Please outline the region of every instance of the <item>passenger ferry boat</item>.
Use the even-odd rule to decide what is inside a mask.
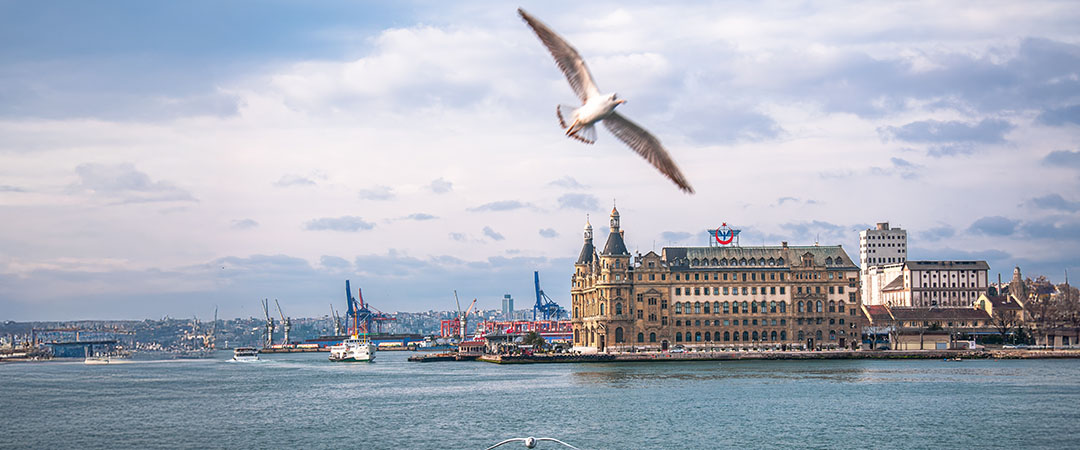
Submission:
[[[232,359],[235,361],[259,361],[259,353],[258,349],[250,347],[239,347],[234,349],[234,354]]]
[[[341,343],[330,347],[330,351],[329,360],[336,362],[368,362],[374,360],[376,351],[376,346],[372,344],[365,334],[362,339],[357,335],[353,334],[350,338],[345,340]]]

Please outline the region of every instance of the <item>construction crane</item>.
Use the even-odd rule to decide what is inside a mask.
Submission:
[[[462,313],[456,290],[454,290],[455,302],[456,302],[459,314],[460,340],[462,342],[466,341],[467,327],[467,317],[470,312],[475,305],[477,300],[475,298],[471,303],[466,311]]]
[[[333,307],[332,303],[330,304],[331,310],[331,316],[333,324],[333,335],[337,336],[341,336],[344,332],[340,318],[337,314]]]
[[[291,318],[284,316],[279,303],[277,299],[275,299],[275,303],[279,312],[281,319],[284,335],[282,345],[288,345],[290,342]]]
[[[372,328],[373,323],[377,332],[381,333],[381,322],[390,321],[394,321],[394,318],[379,311],[364,302],[362,295],[362,289],[358,288],[358,299],[353,297],[351,293],[350,281],[346,279],[346,290],[348,306],[346,317],[350,322],[350,334],[361,333],[368,334]]]
[[[269,314],[268,303],[268,299],[263,299],[262,304],[266,321],[264,330],[265,338],[264,343],[264,347],[270,348],[273,344],[273,334],[275,327],[273,318]]]
[[[538,271],[534,271],[534,281],[536,300],[533,310],[533,321],[537,320],[538,313],[541,315],[543,320],[557,320],[566,314],[566,310],[549,298],[540,287]]]

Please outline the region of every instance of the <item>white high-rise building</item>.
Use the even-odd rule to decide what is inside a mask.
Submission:
[[[860,231],[860,244],[859,255],[861,274],[861,286],[863,303],[869,305],[882,304],[881,295],[883,286],[879,285],[882,277],[874,277],[870,276],[872,269],[883,266],[907,262],[907,231],[899,228],[890,228],[888,222],[876,223],[876,228]]]

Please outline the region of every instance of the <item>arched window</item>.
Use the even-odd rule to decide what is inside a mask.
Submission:
[[[704,334],[704,339],[706,342],[710,342],[711,340],[711,333],[707,331]]]
[[[784,264],[784,259],[782,258],[780,258],[777,260],[777,264],[783,266]]]
[[[579,342],[579,332],[578,330],[574,330],[573,332],[574,336],[573,338],[575,342]]]
[[[615,312],[616,315],[622,315],[623,311],[622,312],[623,309],[621,303],[616,303],[616,307]]]
[[[699,302],[695,302],[694,305],[694,313],[697,314],[701,314],[701,305]]]
[[[730,341],[730,332],[726,331],[725,330],[723,340],[726,342]]]
[[[769,340],[776,341],[777,339],[777,331],[772,331],[770,334],[771,339]]]
[[[804,303],[801,301],[800,300],[797,304],[797,308],[799,313],[805,312],[804,307]]]
[[[695,326],[701,326],[701,321],[699,320],[695,320]],[[689,326],[689,321],[687,323]]]
[[[697,332],[694,337],[695,342],[701,342],[702,340],[702,334],[701,332]]]
[[[831,257],[827,257],[825,261],[825,264],[828,265],[832,265],[833,260],[832,259]]]
[[[678,342],[682,342],[682,334],[677,332],[675,334],[675,341]]]
[[[836,340],[836,334],[835,330],[830,330],[829,333],[829,340]]]
[[[710,304],[709,302],[705,302],[703,305],[703,313],[705,314],[709,314],[710,312]]]
[[[764,300],[760,302],[760,308],[762,313],[766,313],[767,309],[767,304]]]
[[[738,314],[739,312],[739,303],[737,302],[732,302],[732,313],[734,314]]]
[[[831,300],[829,302],[829,312],[836,312],[835,301]]]
[[[805,335],[803,330],[799,330],[798,333],[798,340],[801,341],[805,339]]]
[[[715,314],[719,314],[721,310],[720,309],[720,302],[716,301],[714,301],[713,304],[713,313]]]
[[[579,318],[580,316],[579,312],[579,308],[575,307],[574,310],[574,316],[575,318]]]
[[[764,341],[768,341],[768,332],[763,330],[761,333],[761,340]]]
[[[712,258],[711,263],[714,266],[718,265],[718,260],[716,258]]]
[[[618,343],[622,343],[624,338],[623,334],[623,330],[621,327],[617,327],[615,331],[615,342]]]
[[[759,335],[757,331],[753,331],[752,335],[752,339],[755,341],[758,341],[759,339]]]
[[[749,307],[748,302],[744,301],[742,303],[742,309],[743,313],[748,313],[749,311]]]
[[[758,311],[758,306],[757,302],[751,302],[750,307],[751,305],[751,312],[753,313],[757,313]]]
[[[732,333],[733,337],[733,341],[737,341],[736,342],[740,340],[739,338],[739,334],[736,330],[736,332]]]
[[[674,314],[682,314],[683,309],[682,307],[682,303],[678,303],[677,301],[674,306]]]
[[[758,263],[758,265],[764,266],[766,263],[765,259],[763,258],[759,258]]]
[[[777,311],[777,305],[775,301],[773,301],[769,303],[769,309],[770,313],[776,313]]]
[[[650,333],[649,338],[649,342],[656,342],[656,334],[654,333]]]
[[[748,263],[747,262],[745,258],[743,258],[739,260],[739,265],[744,266]]]
[[[604,305],[605,304],[601,303],[599,305],[599,313],[600,315],[604,315]]]
[[[837,307],[838,305],[838,311],[842,313],[843,312],[845,312],[845,305],[843,301],[839,301]]]
[[[781,314],[786,313],[786,303],[782,301],[780,302],[779,303],[779,310]]]
[[[688,331],[686,332],[685,333],[685,338],[686,342],[692,342],[692,336],[690,332]]]
[[[787,340],[786,331],[782,330],[781,332],[780,330],[780,339],[781,341],[785,341]]]
[[[743,331],[742,333],[742,337],[743,341],[749,341],[749,334],[747,331]]]
[[[822,340],[822,332],[821,330],[817,330],[816,333],[816,340],[818,340],[818,341]]]
[[[823,303],[819,300],[820,301],[816,301],[816,312],[823,312]]]
[[[637,335],[637,342],[639,343],[643,343],[644,341],[644,334],[640,332]]]

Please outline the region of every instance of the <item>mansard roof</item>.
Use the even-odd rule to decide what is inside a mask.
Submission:
[[[663,258],[667,265],[673,269],[727,268],[735,266],[748,269],[759,268],[797,268],[803,266],[803,256],[808,254],[816,265],[846,270],[858,270],[856,266],[841,246],[728,246],[726,247],[669,247],[663,249]]]
[[[985,261],[915,261],[909,260],[904,263],[909,270],[989,270],[989,264]]]

